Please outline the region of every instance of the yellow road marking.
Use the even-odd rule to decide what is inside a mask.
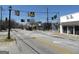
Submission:
[[[72,53],[71,50],[68,49],[64,47],[62,47],[55,43],[51,43],[50,41],[39,38],[41,39],[38,38],[40,37],[31,37],[34,39],[39,40],[37,41],[43,44],[47,45],[53,49],[55,49],[57,52],[65,54],[69,54]]]

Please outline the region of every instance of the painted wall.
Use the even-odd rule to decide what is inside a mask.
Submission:
[[[62,16],[60,18],[60,23],[68,22],[79,21],[79,12],[75,13],[73,13],[68,15]]]

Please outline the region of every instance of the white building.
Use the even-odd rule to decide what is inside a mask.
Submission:
[[[79,34],[79,12],[75,12],[77,13],[74,13],[63,16],[60,17],[60,33],[75,34]]]

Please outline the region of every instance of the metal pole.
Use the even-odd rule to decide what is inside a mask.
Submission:
[[[48,7],[47,10],[47,24],[49,22],[48,19]]]
[[[9,19],[8,30],[8,39],[10,39],[10,32],[11,28],[10,24],[11,16],[11,11],[12,7],[10,5],[9,7]]]
[[[2,8],[3,10],[2,6],[0,7],[1,11],[1,26],[0,24],[1,27],[1,31],[2,29]]]

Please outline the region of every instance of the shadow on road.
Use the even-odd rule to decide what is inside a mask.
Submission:
[[[9,51],[0,51],[0,54],[9,54]]]

